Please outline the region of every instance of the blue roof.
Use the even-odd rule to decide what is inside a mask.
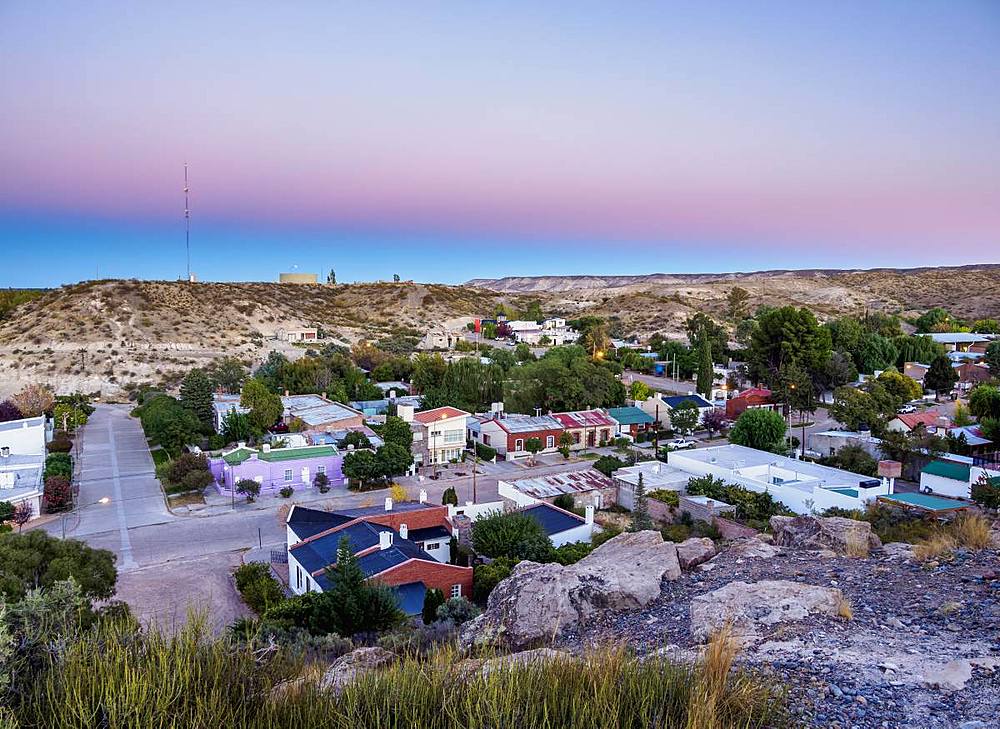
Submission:
[[[393,588],[397,595],[399,607],[402,611],[408,615],[418,615],[422,613],[426,589],[424,582],[415,582],[397,586]]]
[[[292,510],[287,522],[297,536],[303,540],[322,532],[350,521],[354,518],[340,513],[316,510],[296,505]]]
[[[361,568],[369,577],[401,564],[411,559],[418,559],[435,562],[436,560],[410,540],[405,540],[395,537],[392,546],[387,549],[374,551],[359,558],[358,563]]]
[[[415,542],[421,542],[431,540],[437,540],[451,537],[453,535],[444,527],[439,525],[433,527],[418,529],[411,529],[408,533],[408,539]]]
[[[676,396],[668,396],[663,399],[670,408],[675,408],[685,402],[691,402],[700,408],[710,408],[714,405],[699,395],[678,395]]]
[[[551,536],[579,526],[585,523],[583,518],[565,511],[545,502],[541,502],[521,510],[522,513],[536,520],[540,525],[547,535]]]

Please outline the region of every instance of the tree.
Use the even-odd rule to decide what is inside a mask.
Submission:
[[[749,292],[741,287],[737,286],[730,290],[727,296],[727,313],[728,317],[735,327],[740,321],[747,317],[749,310],[749,302],[750,296]]]
[[[29,384],[13,396],[11,400],[25,419],[39,416],[50,411],[56,401],[51,389],[47,385],[37,384]]]
[[[952,416],[952,420],[956,427],[964,427],[972,425],[973,421],[968,407],[960,401],[957,402]]]
[[[524,342],[521,342],[516,345],[514,352],[515,361],[522,363],[536,359],[535,355],[531,351],[528,345]]]
[[[52,475],[45,478],[44,487],[44,498],[46,506],[46,510],[50,513],[60,512],[71,506],[72,502],[72,497],[71,482],[69,478],[59,475]]]
[[[8,501],[0,501],[0,525],[12,519],[14,515],[15,509],[14,505]]]
[[[594,461],[593,468],[606,476],[611,477],[613,472],[625,467],[630,464],[614,456],[609,455],[605,455]]]
[[[445,599],[441,590],[433,588],[429,588],[425,592],[422,614],[422,619],[425,624],[430,624],[436,621],[437,617],[438,608],[445,604]]]
[[[969,396],[969,409],[972,414],[980,418],[989,417],[1000,418],[1000,386],[985,384],[980,384],[973,388]]]
[[[368,437],[362,432],[353,430],[348,432],[342,440],[337,444],[339,448],[346,449],[350,448],[355,449],[364,449],[371,448],[372,444]]]
[[[909,377],[902,374],[895,370],[886,370],[880,374],[877,380],[887,391],[887,392],[901,404],[917,399],[922,396],[922,389],[919,383]]]
[[[261,485],[256,481],[252,479],[240,479],[235,485],[235,492],[245,496],[247,503],[252,503],[259,496],[261,489]]]
[[[858,372],[852,357],[843,352],[833,351],[824,366],[818,379],[818,384],[825,389],[833,389],[856,381],[858,377]]]
[[[88,419],[87,413],[82,409],[66,403],[56,403],[53,408],[53,419],[56,425],[68,432],[73,432],[76,428],[85,424]]]
[[[978,504],[985,508],[996,510],[1000,509],[1000,483],[995,483],[995,480],[990,478],[987,472],[983,471],[976,483],[973,484],[971,490],[971,498]]]
[[[343,459],[343,474],[357,484],[360,488],[382,479],[383,471],[375,454],[367,450],[348,452]]]
[[[442,505],[451,505],[456,506],[459,504],[457,493],[454,487],[449,486],[449,487],[445,489],[442,495]]]
[[[413,462],[412,454],[409,450],[395,443],[387,443],[377,449],[375,457],[377,464],[379,475],[385,478],[403,474],[409,469]]]
[[[632,512],[628,530],[634,532],[652,529],[652,520],[649,514],[648,505],[643,474],[640,472],[637,483],[634,491]]]
[[[699,356],[699,365],[697,377],[696,388],[697,392],[707,398],[711,398],[711,392],[714,379],[714,374],[711,342],[707,337],[703,337],[698,346]]]
[[[958,376],[950,361],[946,355],[938,355],[931,363],[930,367],[924,377],[924,385],[935,392],[935,400],[937,401],[942,392],[950,392],[958,378]]]
[[[849,472],[873,477],[877,475],[877,461],[861,445],[847,445],[838,450],[836,454],[827,459],[827,464]]]
[[[547,535],[538,522],[529,515],[517,512],[504,513],[498,511],[483,516],[473,523],[471,533],[473,546],[477,553],[492,558],[508,557],[521,560],[526,559],[539,562],[548,561],[553,547]]]
[[[785,451],[784,441],[786,430],[785,420],[780,413],[771,410],[759,408],[752,408],[746,410],[740,415],[729,434],[729,441],[735,444],[766,451],[781,453]]]
[[[713,408],[705,413],[702,417],[702,425],[707,429],[710,439],[715,432],[721,432],[728,421],[728,418],[725,410],[721,408]]]
[[[23,501],[16,505],[11,520],[18,528],[19,532],[27,522],[31,520],[35,514],[31,503],[27,501]]]
[[[630,384],[629,394],[631,399],[636,402],[642,402],[648,399],[652,394],[652,389],[645,383],[639,380],[635,380]]]
[[[815,379],[821,375],[832,349],[830,329],[819,326],[813,314],[805,308],[798,309],[787,306],[777,309],[768,310],[758,317],[758,325],[751,339],[747,360],[751,376],[772,386],[778,382],[782,371],[791,364],[805,371],[810,378]]]
[[[331,269],[327,276],[327,283],[331,285],[335,285],[337,283],[336,278],[336,274],[334,269]]]
[[[313,479],[313,484],[320,493],[327,493],[330,488],[329,484],[330,482],[329,478],[325,472],[317,472]]]
[[[855,360],[859,371],[867,374],[871,374],[878,370],[883,370],[895,365],[898,357],[898,352],[892,340],[873,333],[866,333],[862,337],[857,350]]]
[[[684,401],[670,411],[670,417],[671,427],[675,430],[685,434],[692,432],[697,427],[700,417],[700,411],[697,405],[690,401]]]
[[[867,429],[879,432],[897,408],[893,407],[888,410],[875,397],[860,389],[845,386],[835,389],[833,402],[827,410],[830,416],[844,425],[848,430],[855,431]]]
[[[223,417],[221,434],[227,442],[231,443],[249,440],[253,434],[252,428],[248,414],[232,409]]]
[[[988,366],[991,375],[996,378],[1000,378],[1000,340],[989,343],[986,349],[984,360]]]
[[[220,390],[225,393],[234,394],[239,392],[246,378],[247,370],[243,363],[233,357],[222,357],[211,362],[204,370],[213,391]]]
[[[401,418],[396,416],[388,416],[381,430],[380,434],[384,442],[387,444],[391,443],[402,447],[408,450],[411,448],[413,436],[412,430],[409,424]]]
[[[607,324],[603,318],[592,316],[585,316],[570,323],[580,333],[578,344],[592,357],[596,357],[610,349],[610,339],[607,332]]]
[[[957,326],[957,322],[948,311],[940,307],[934,307],[918,317],[914,322],[917,333],[928,333],[936,331],[945,331],[954,330]]]
[[[263,380],[252,378],[245,383],[242,391],[240,403],[242,407],[249,409],[248,419],[253,433],[259,436],[275,425],[283,413],[283,406],[280,397],[271,392]]]
[[[897,368],[902,369],[907,362],[930,363],[936,356],[946,353],[942,344],[933,341],[930,337],[917,335],[905,335],[896,337],[892,340],[898,352],[896,363]]]
[[[180,401],[183,407],[195,414],[205,429],[211,432],[214,414],[213,405],[213,391],[212,382],[202,369],[196,367],[186,375],[180,384]]]
[[[713,360],[724,361],[728,338],[725,329],[710,317],[700,311],[685,320],[684,325],[685,331],[692,349],[700,353],[703,342],[707,340],[710,348],[710,356]]]
[[[5,422],[22,419],[23,415],[20,410],[10,399],[0,402],[0,422]]]
[[[71,578],[77,582],[86,597],[93,600],[108,600],[114,595],[117,576],[114,554],[107,550],[92,548],[77,540],[63,540],[50,536],[40,529],[21,534],[0,533],[0,564],[3,568],[0,572],[0,597],[12,603],[24,597],[27,591],[36,588],[50,588],[57,582]]]
[[[524,446],[525,448],[530,454],[531,459],[533,462],[537,455],[543,448],[543,444],[540,438],[536,437],[526,439]]]
[[[202,424],[193,413],[182,406],[178,400],[167,395],[156,395],[145,402],[133,412],[139,417],[145,434],[155,442],[160,444],[171,456],[179,455],[183,447],[195,441],[199,436]]]

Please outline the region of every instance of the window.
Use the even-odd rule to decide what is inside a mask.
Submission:
[[[424,549],[427,551],[432,551],[440,549],[441,545],[439,542],[429,542],[431,543],[426,543]]]
[[[324,465],[318,465],[317,468],[317,474],[326,474],[326,466]]]
[[[283,480],[286,482],[291,482],[292,480],[292,469],[285,469],[284,471]]]
[[[461,597],[461,584],[454,584],[451,588],[450,596],[453,598]]]
[[[444,443],[449,444],[464,442],[465,438],[465,433],[461,430],[452,430],[450,431],[445,431],[443,441]]]
[[[579,431],[576,431],[572,433],[573,439],[574,444],[580,444],[581,442],[581,435]]]
[[[487,433],[482,435],[482,440],[483,444],[488,445],[490,444],[490,437]]]
[[[297,565],[296,568],[296,585],[297,589],[302,589],[302,571],[301,567]]]
[[[553,435],[548,435],[546,438],[546,448],[550,448],[554,447],[555,443],[555,439]]]
[[[515,451],[523,451],[524,449],[524,440],[522,439],[516,439],[515,442]]]

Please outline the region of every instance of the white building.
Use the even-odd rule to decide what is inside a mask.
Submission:
[[[413,450],[415,465],[442,464],[460,459],[465,448],[466,438],[466,423],[471,414],[465,411],[449,406],[414,413],[408,408],[398,408],[399,417],[409,422],[413,431]]]
[[[646,493],[659,490],[668,490],[683,493],[692,474],[657,460],[641,462],[635,465],[616,470],[612,474],[612,479],[617,489],[617,497],[619,505],[629,510],[634,509],[634,493],[641,475]]]
[[[530,320],[515,320],[507,322],[516,340],[531,345],[541,345],[544,337],[546,344],[556,346],[575,342],[578,337],[578,333],[566,324],[566,320],[562,318],[547,318],[540,323]]]
[[[8,502],[15,506],[26,502],[36,517],[41,513],[41,504],[43,492],[43,477],[46,452],[46,417],[41,416],[0,423],[0,501]]]

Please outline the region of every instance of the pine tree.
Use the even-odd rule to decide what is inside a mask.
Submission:
[[[949,392],[954,385],[958,377],[949,359],[946,355],[938,355],[932,362],[924,378],[924,387],[935,391],[935,399],[937,400],[942,392]]]
[[[634,493],[634,500],[629,531],[635,532],[652,529],[653,525],[648,509],[648,505],[644,482],[643,474],[640,473]]]
[[[696,386],[697,392],[707,398],[710,398],[714,375],[711,345],[711,340],[707,337],[703,337],[699,345],[699,366]]]
[[[190,371],[184,378],[180,386],[180,401],[183,406],[195,414],[203,425],[211,428],[213,421],[213,398],[211,381],[202,369],[198,368]]]

